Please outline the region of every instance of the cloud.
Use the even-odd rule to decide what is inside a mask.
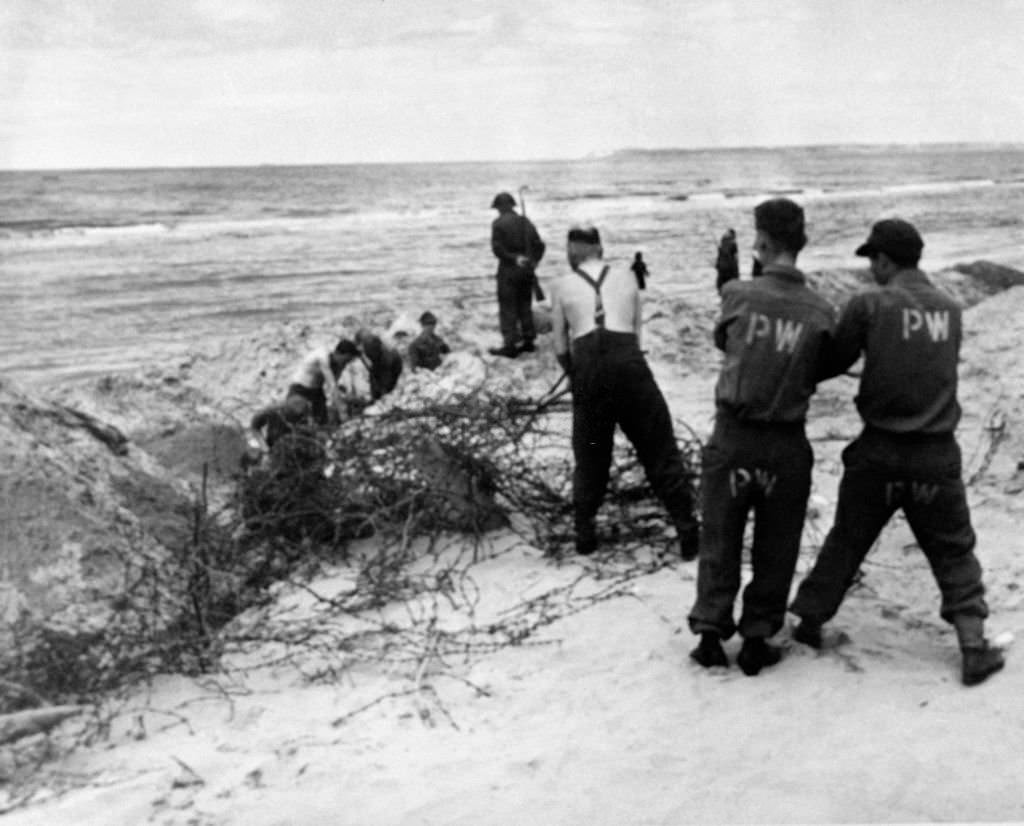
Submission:
[[[281,6],[271,0],[194,0],[193,8],[201,18],[219,26],[226,24],[250,24],[261,27],[277,24],[283,16]]]
[[[918,0],[773,0],[772,4],[739,0],[525,0],[501,6],[480,0],[36,0],[0,0],[0,123],[6,124],[5,145],[16,147],[20,164],[188,163],[202,155],[210,162],[290,162],[567,156],[623,146],[733,145],[875,139],[882,135],[1022,138],[1024,71],[1015,34],[1024,27],[1024,0],[976,0],[978,9]],[[11,155],[0,145],[0,165]]]

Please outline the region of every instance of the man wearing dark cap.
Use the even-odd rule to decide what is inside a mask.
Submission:
[[[444,340],[436,334],[437,318],[429,310],[420,315],[421,332],[408,346],[408,359],[412,369],[422,368],[429,370],[434,370],[441,365],[444,356],[450,352],[450,348]]]
[[[500,192],[493,199],[492,206],[499,214],[492,224],[491,247],[498,260],[497,285],[500,327],[503,343],[501,347],[489,349],[491,354],[514,358],[521,352],[532,352],[535,348],[534,341],[536,337],[532,309],[533,288],[536,277],[535,268],[544,256],[545,246],[531,220],[515,212],[516,202],[510,193]]]
[[[961,475],[961,451],[953,433],[961,415],[957,397],[957,368],[962,332],[960,306],[934,286],[918,266],[924,244],[917,230],[905,220],[890,219],[877,222],[856,254],[868,258],[877,287],[852,297],[842,310],[827,376],[846,371],[863,353],[864,361],[856,403],[865,428],[843,452],[844,467],[834,522],[814,566],[800,586],[790,609],[802,619],[793,636],[816,649],[822,645],[822,625],[834,616],[871,546],[894,512],[901,510],[929,563],[941,593],[941,617],[954,626],[962,653],[962,681],[969,686],[981,682],[1004,665],[1002,653],[985,640],[984,621],[988,614],[980,565],[973,551],[976,542]]]
[[[641,300],[636,278],[626,266],[606,266],[598,230],[592,227],[572,228],[568,234],[568,258],[571,269],[553,287],[553,334],[556,359],[571,377],[573,409],[572,445],[574,456],[573,495],[577,553],[592,554],[597,546],[595,518],[607,487],[616,424],[620,427],[634,447],[652,488],[667,510],[675,527],[683,560],[692,560],[697,554],[698,532],[690,481],[676,441],[669,409],[641,352]]]
[[[813,453],[805,434],[806,413],[836,321],[830,303],[809,288],[795,261],[806,242],[803,209],[790,199],[778,198],[761,203],[754,209],[755,256],[762,264],[762,276],[751,280],[730,280],[721,286],[721,308],[713,339],[725,354],[715,391],[716,415],[712,434],[703,451],[701,488],[703,513],[696,601],[689,615],[689,627],[702,638],[690,657],[703,667],[729,665],[721,642],[738,630],[744,640],[736,661],[749,677],[780,661],[780,649],[766,641],[782,628],[799,549],[811,479]],[[743,608],[738,627],[733,618],[733,606],[741,584],[741,565],[745,527],[751,510],[755,516],[751,551],[752,579],[743,592]]]
[[[283,403],[267,407],[257,412],[252,418],[250,427],[258,432],[266,428],[266,440],[268,447],[288,432],[302,424],[323,425],[328,422],[328,398],[341,419],[345,413],[337,384],[337,380],[346,366],[358,357],[359,353],[356,343],[342,337],[331,352],[325,348],[313,350],[304,357],[294,372]]]

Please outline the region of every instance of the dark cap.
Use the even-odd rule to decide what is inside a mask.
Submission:
[[[341,356],[350,356],[354,357],[358,355],[358,348],[354,342],[346,338],[343,338],[339,340],[334,349],[334,354]]]
[[[499,192],[494,198],[490,208],[512,207],[516,207],[516,201],[510,193],[506,192]]]
[[[792,252],[797,253],[803,248],[807,240],[805,232],[804,211],[799,205],[787,198],[774,198],[761,203],[754,209],[755,227]]]
[[[875,223],[866,242],[856,248],[856,255],[871,257],[879,253],[886,253],[895,263],[906,264],[917,264],[924,246],[923,239],[913,225],[901,219],[885,219]]]
[[[425,311],[419,318],[420,325],[437,324],[437,319],[434,314],[429,311]]]
[[[590,225],[586,226],[577,226],[573,227],[569,230],[567,239],[569,243],[578,243],[594,245],[600,245],[601,243],[599,232],[596,227]]]

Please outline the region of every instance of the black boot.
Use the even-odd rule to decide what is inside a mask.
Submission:
[[[1002,652],[999,648],[991,647],[987,642],[981,647],[962,648],[962,681],[965,686],[972,686],[981,683],[994,673],[1002,669],[1005,661]]]
[[[729,661],[722,647],[719,634],[712,632],[703,632],[698,646],[690,652],[690,658],[705,668],[718,667],[729,667]]]
[[[534,352],[536,349],[533,339],[525,339],[518,347],[519,352],[524,353]]]
[[[737,663],[746,676],[756,676],[763,668],[777,664],[781,659],[781,649],[767,643],[764,637],[751,637],[745,639],[737,658]]]
[[[513,345],[504,345],[501,347],[491,348],[487,349],[490,354],[514,359],[518,356],[519,352],[518,348]]]
[[[802,617],[801,621],[794,630],[792,634],[793,639],[815,649],[821,649],[822,645],[822,626],[819,622]]]
[[[965,686],[977,685],[1004,666],[1004,659],[1000,649],[990,646],[984,635],[984,619],[976,615],[961,614],[952,617],[962,655],[962,681]]]

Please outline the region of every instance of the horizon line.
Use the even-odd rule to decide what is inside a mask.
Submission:
[[[708,146],[623,147],[603,152],[592,152],[577,156],[510,159],[411,160],[375,161],[264,162],[229,164],[170,164],[158,165],[0,167],[0,173],[118,172],[136,171],[211,170],[231,169],[339,167],[508,164],[538,164],[599,161],[632,154],[727,152],[752,152],[818,149],[866,149],[965,148],[1001,148],[1024,149],[1024,141],[918,141],[914,142],[857,142]]]

